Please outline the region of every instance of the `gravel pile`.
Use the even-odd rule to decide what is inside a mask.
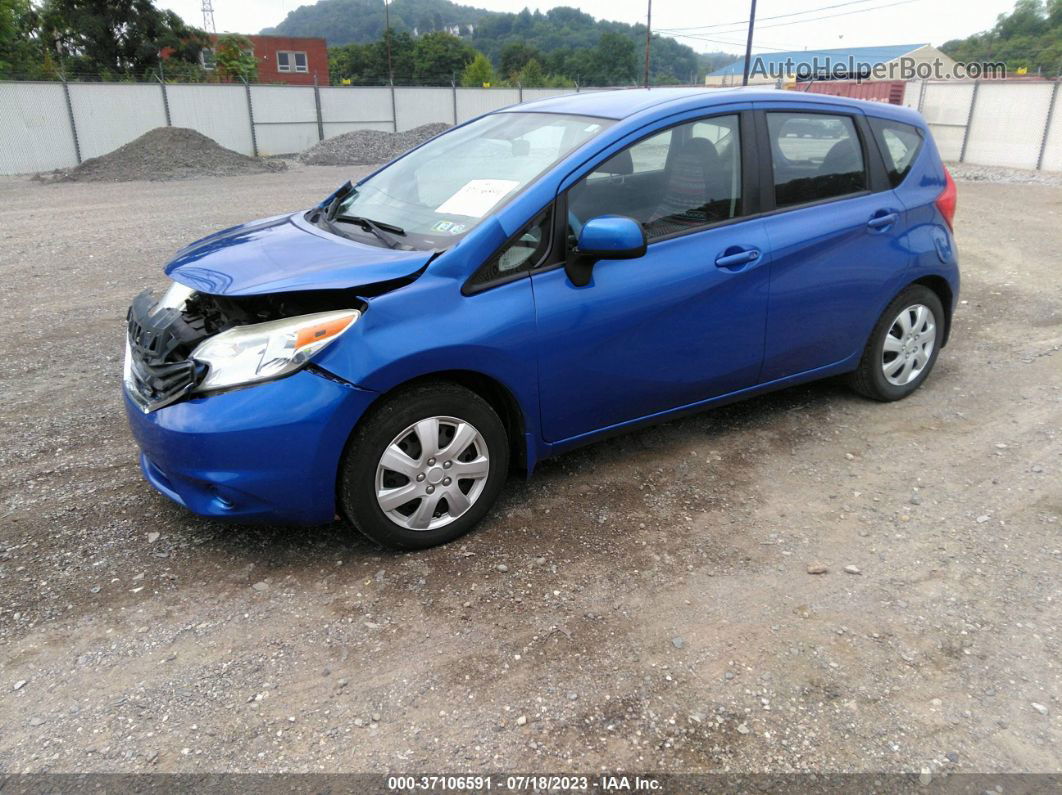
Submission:
[[[948,168],[954,179],[961,181],[1020,184],[1037,184],[1058,186],[1062,185],[1062,173],[1054,172],[1043,172],[1019,169],[952,163],[947,163]]]
[[[278,171],[287,168],[284,162],[252,158],[223,147],[210,138],[192,129],[173,127],[161,127],[152,130],[108,154],[86,160],[76,168],[52,172],[51,178],[60,181],[112,182],[173,180],[207,176],[229,176]]]
[[[451,125],[443,123],[430,123],[406,131],[394,133],[376,130],[357,130],[327,139],[301,154],[299,159],[303,164],[324,166],[374,164],[387,162],[424,141],[449,129]]]

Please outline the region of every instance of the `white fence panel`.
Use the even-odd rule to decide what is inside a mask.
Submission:
[[[1036,169],[1052,92],[1052,85],[1047,83],[1027,83],[1005,84],[989,81],[980,83],[971,122],[964,161],[969,163],[1029,169]]]
[[[392,114],[389,88],[363,87],[320,87],[320,95],[325,137],[327,138],[358,129],[392,130]]]
[[[974,83],[912,82],[905,88],[904,105],[921,108],[945,160],[959,160],[966,135],[966,161],[980,165],[1036,168],[1045,136],[1051,95],[1055,95],[1055,108],[1043,151],[1043,169],[1062,172],[1062,95],[1051,82],[981,82],[968,131]],[[454,123],[455,111],[458,123],[520,101],[520,90],[432,87],[397,87],[393,99],[389,87],[328,87],[320,87],[321,125],[326,138],[357,129],[392,130],[397,116],[397,129],[405,130],[431,122]],[[78,162],[62,84],[47,82],[0,82],[0,173],[13,174],[72,167]],[[166,124],[162,90],[158,83],[70,83],[69,90],[83,159],[109,153],[150,129]],[[195,129],[226,147],[248,155],[254,152],[246,88],[241,84],[166,84],[172,125]],[[320,134],[313,86],[261,86],[251,87],[259,154],[295,154],[317,143]],[[525,102],[574,93],[572,89],[525,89],[521,95]]]
[[[250,87],[259,155],[276,155],[299,153],[320,141],[318,129],[313,86],[262,86],[257,85]]]
[[[1042,165],[1042,169],[1052,171],[1062,171],[1062,89],[1055,92],[1054,110],[1052,115],[1050,128],[1046,133],[1046,143]]]
[[[69,121],[62,85],[57,83],[0,83],[0,174],[30,173],[74,166],[77,162],[73,136]]]
[[[905,85],[905,89],[902,104],[907,107],[917,110],[919,99],[921,95],[922,84],[918,81],[908,81]]]
[[[167,85],[167,93],[173,126],[193,129],[213,139],[222,146],[247,155],[253,155],[253,149],[245,88],[240,85],[194,84]]]
[[[453,88],[437,87],[401,87],[395,89],[397,125],[399,131],[408,130],[425,124],[442,122],[454,124],[454,92]]]
[[[458,119],[459,123],[491,111],[517,103],[519,99],[519,91],[515,89],[497,89],[457,88]]]
[[[75,118],[82,157],[88,159],[109,153],[152,129],[167,125],[160,86],[147,84],[70,83],[69,90]]]
[[[963,137],[973,91],[973,83],[927,83],[924,97],[922,114],[929,124],[943,160],[957,161],[961,155]]]
[[[525,88],[523,91],[523,101],[526,102],[558,96],[563,96],[576,93],[576,89],[552,88]]]

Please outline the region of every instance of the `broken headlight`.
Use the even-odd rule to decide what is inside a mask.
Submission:
[[[208,371],[196,388],[196,392],[206,392],[264,381],[286,375],[300,368],[315,354],[333,342],[357,321],[361,314],[358,310],[345,310],[318,313],[231,328],[204,341],[192,353],[192,359],[208,366]]]

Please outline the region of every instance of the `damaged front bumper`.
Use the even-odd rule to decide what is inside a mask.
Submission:
[[[126,388],[125,403],[130,426],[141,451],[140,461],[145,477],[158,491],[194,512],[207,517],[314,524],[332,521],[336,513],[336,477],[349,433],[377,394],[319,374],[313,370],[304,370],[281,379],[208,397],[186,399],[146,413]]]

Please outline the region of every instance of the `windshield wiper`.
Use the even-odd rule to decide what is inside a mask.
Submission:
[[[390,248],[395,249],[404,245],[395,238],[390,233],[405,235],[405,230],[399,227],[374,221],[368,218],[357,216],[349,216],[343,215],[332,219],[338,221],[352,223],[360,226],[373,234]]]

